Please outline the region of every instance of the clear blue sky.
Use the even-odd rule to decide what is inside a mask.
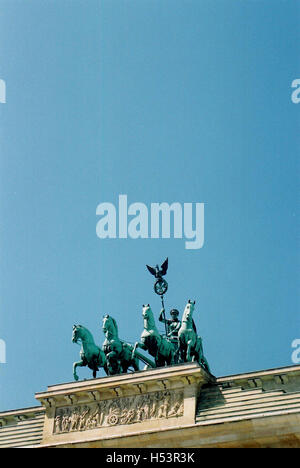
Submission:
[[[30,0],[0,0],[0,77],[7,83],[7,103],[0,106],[0,336],[7,343],[7,364],[0,364],[0,410],[36,405],[33,393],[45,390],[48,385],[72,380],[72,363],[78,359],[79,347],[71,343],[72,324],[81,323],[91,330],[98,345],[104,341],[101,329],[102,316],[108,312],[118,321],[121,338],[136,341],[142,332],[141,305],[150,302],[157,317],[161,305],[152,288],[152,279],[144,266],[170,258],[166,308],[178,307],[181,313],[188,298],[196,299],[195,319],[213,373],[218,376],[280,366],[291,365],[291,341],[300,337],[298,280],[299,258],[297,207],[299,200],[299,106],[291,102],[291,82],[300,76],[299,53],[299,0]],[[101,202],[117,202],[118,194],[127,194],[129,202],[205,202],[205,244],[201,250],[185,250],[183,240],[100,240],[96,235],[96,207]],[[78,370],[82,378],[90,377],[90,371]]]

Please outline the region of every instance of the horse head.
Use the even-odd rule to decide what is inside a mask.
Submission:
[[[143,305],[142,313],[144,321],[144,326],[145,330],[155,330],[156,332],[156,326],[153,312],[152,311],[150,304],[146,304],[148,305]]]
[[[72,343],[77,343],[79,339],[83,338],[82,337],[82,333],[81,332],[82,330],[82,326],[80,325],[74,325],[73,328],[72,339]]]
[[[112,317],[108,315],[104,315],[103,319],[102,328],[103,331],[106,336],[109,334],[113,336],[118,336],[118,328],[116,320]]]
[[[144,305],[143,303],[143,307],[142,312],[144,320],[145,319],[149,319],[147,318],[153,317],[153,313],[151,309],[150,304]]]
[[[190,323],[193,319],[193,313],[195,306],[195,301],[192,301],[189,299],[184,311],[183,316],[182,322],[186,322]]]
[[[73,343],[78,343],[79,340],[86,343],[94,343],[94,341],[93,337],[91,333],[88,329],[81,325],[74,325],[73,327],[72,340]]]

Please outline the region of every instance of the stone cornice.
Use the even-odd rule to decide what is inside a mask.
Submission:
[[[45,409],[41,407],[32,407],[34,408],[29,408],[17,410],[13,410],[0,413],[0,427],[3,427],[9,424],[13,424],[17,423],[21,421],[25,421],[32,418],[35,418],[37,414],[42,413],[44,413]]]
[[[250,388],[261,387],[264,383],[268,382],[273,381],[278,385],[283,385],[287,384],[289,380],[300,376],[300,366],[291,366],[287,367],[252,372],[234,375],[230,376],[220,377],[215,380],[217,384],[232,386],[249,386]]]
[[[53,386],[49,386],[46,392],[37,393],[35,396],[44,406],[49,408],[57,406],[72,405],[80,403],[97,401],[124,396],[142,394],[155,391],[168,390],[180,388],[194,384],[200,386],[214,381],[214,377],[208,374],[196,363],[190,363],[179,365],[126,374],[111,376],[85,381],[62,384]]]

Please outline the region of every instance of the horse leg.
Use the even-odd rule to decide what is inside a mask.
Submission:
[[[180,352],[180,348],[178,344],[178,348],[176,352],[176,364],[178,364],[182,362]]]
[[[191,340],[190,351],[191,361],[194,362],[199,362],[199,352],[197,348],[197,344],[193,341],[195,340]]]
[[[79,367],[84,367],[86,365],[82,359],[81,361],[75,362],[73,365],[73,376],[76,381],[80,380],[79,379],[79,378],[76,372],[76,368]]]
[[[167,365],[169,366],[174,364],[175,362],[174,357],[174,353],[171,351],[167,358]]]
[[[182,363],[186,362],[186,345],[185,340],[181,339],[180,338],[179,347],[179,359],[181,363]]]
[[[132,358],[133,360],[135,356],[135,352],[138,347],[138,342],[136,342],[132,350]]]
[[[200,337],[198,337],[197,342],[197,346],[198,354],[197,359],[200,365],[202,365],[202,367],[210,373],[210,368],[207,359],[205,358],[203,349],[202,340]]]
[[[138,349],[136,348],[140,348],[144,350],[147,350],[147,348],[144,343],[140,342],[136,342],[133,348],[131,356],[132,360],[136,359],[135,358],[135,351]]]
[[[174,342],[172,344],[172,350],[171,348],[172,356],[172,364],[178,364],[179,362],[179,352],[180,350],[179,345],[179,341]]]
[[[175,364],[176,363],[175,359],[175,355],[176,353],[174,347],[173,349],[173,345],[171,345],[169,353],[166,360],[168,366],[171,365]]]
[[[189,340],[187,344],[186,360],[188,362],[192,361],[191,360],[191,352],[192,340]]]
[[[107,362],[106,361],[103,367],[105,372],[107,376],[109,375],[109,371]]]
[[[134,371],[139,371],[139,359],[137,358],[135,358],[132,363],[132,365],[134,369]]]
[[[158,353],[157,354],[155,358],[156,367],[163,367],[165,366],[165,362],[166,362],[164,357]]]
[[[93,371],[93,378],[96,378],[97,376],[97,371],[99,371],[99,354],[93,356],[91,362],[91,367]]]
[[[115,375],[119,373],[121,373],[120,372],[117,353],[113,351],[109,353],[108,353],[106,357],[107,359],[109,375]]]

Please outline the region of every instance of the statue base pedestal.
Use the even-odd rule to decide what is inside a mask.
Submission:
[[[45,408],[46,412],[44,425],[42,446],[115,447],[131,447],[130,442],[136,436],[146,435],[148,442],[145,446],[159,446],[159,433],[176,429],[181,429],[195,424],[197,398],[203,385],[214,382],[214,377],[207,373],[196,363],[187,363],[179,365],[126,374],[52,386],[48,387],[48,391],[36,394],[37,398]]]

